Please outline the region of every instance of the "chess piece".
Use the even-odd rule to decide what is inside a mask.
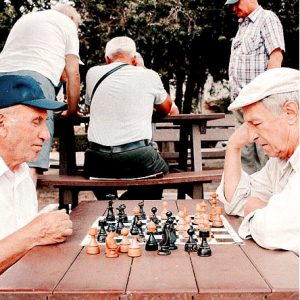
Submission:
[[[139,233],[138,226],[137,228],[137,223],[139,220],[138,215],[139,217],[139,208],[135,207],[133,210],[133,213],[134,217],[132,221],[131,229],[130,231],[131,235],[138,235]]]
[[[168,216],[167,222],[170,226],[169,233],[169,249],[172,250],[177,250],[178,248],[175,244],[177,238],[176,235],[176,231],[174,225],[174,219],[172,218],[172,214],[171,212],[167,212],[167,216]]]
[[[159,220],[156,215],[157,209],[156,207],[152,207],[151,209],[152,215],[150,218],[151,222],[152,221],[157,225],[159,224]]]
[[[138,242],[143,243],[145,242],[145,236],[143,232],[143,227],[142,229],[143,224],[141,220],[139,220],[136,225],[138,229],[139,233],[137,238]]]
[[[200,204],[200,214],[206,213],[207,209],[207,205],[203,199]]]
[[[138,203],[139,209],[140,207],[139,214],[139,219],[142,220],[146,220],[146,215],[144,211],[144,201],[142,201]]]
[[[211,211],[209,217],[209,219],[212,223],[215,218],[216,212],[216,205],[218,202],[217,197],[219,196],[215,193],[214,193],[210,194],[210,195],[212,199],[210,200],[211,206]]]
[[[183,236],[184,238],[188,238],[189,236],[187,232],[191,224],[191,217],[189,216],[187,216],[184,218],[185,222],[185,230],[183,232]]]
[[[99,231],[97,237],[97,241],[101,243],[104,243],[107,235],[106,228],[105,230],[106,221],[104,220],[99,220],[98,223],[99,227]]]
[[[126,213],[125,214],[126,205],[124,204],[120,204],[118,208],[116,209],[119,211],[118,216],[120,218],[122,218],[122,222],[124,223],[128,223],[128,217]]]
[[[198,256],[205,257],[211,256],[211,250],[209,245],[207,241],[207,239],[209,236],[209,231],[205,230],[199,232],[199,236],[202,240],[197,252]]]
[[[163,201],[162,203],[163,209],[161,213],[161,220],[167,220],[167,216],[166,215],[167,211],[168,203],[167,201]]]
[[[215,215],[213,220],[212,227],[216,228],[220,228],[224,227],[222,220],[220,217],[220,216],[222,213],[222,207],[215,207]]]
[[[158,249],[158,255],[170,255],[171,253],[170,249],[169,248],[170,241],[169,240],[169,236],[170,224],[166,223],[164,227],[163,234],[163,239],[160,244],[161,247],[159,251]]]
[[[121,231],[122,239],[121,243],[120,241],[119,252],[123,253],[127,253],[128,251],[128,247],[129,249],[130,242],[128,238],[129,230],[129,228],[125,228],[125,226]]]
[[[90,236],[90,241],[88,245],[86,247],[86,253],[91,255],[95,255],[100,253],[100,249],[96,241],[97,229],[98,228],[90,228],[88,233]]]
[[[113,209],[113,200],[115,199],[115,195],[111,194],[107,195],[106,198],[109,199],[108,204],[106,219],[106,221],[111,222],[115,221],[115,217]]]
[[[190,252],[197,252],[198,249],[197,240],[195,239],[194,238],[195,231],[192,225],[191,225],[188,230],[187,232],[189,236],[189,237],[186,243],[185,244],[185,251]]]
[[[145,248],[146,251],[157,251],[158,249],[158,244],[155,238],[154,233],[155,231],[156,233],[156,226],[154,222],[152,221],[150,221],[147,226],[147,232],[149,235],[149,237],[146,243]]]
[[[138,243],[137,239],[137,235],[132,235],[132,239],[131,243],[128,248],[128,256],[131,257],[138,257],[142,255],[142,252],[141,247]]]
[[[184,218],[184,213],[183,211],[179,211],[178,214],[179,219],[176,225],[176,230],[181,233],[186,229],[186,224]]]
[[[108,232],[107,235],[105,245],[105,251],[106,257],[110,258],[114,258],[119,256],[118,251],[118,246],[114,238],[115,234],[114,232]]]
[[[201,206],[198,202],[196,205],[196,213],[194,217],[193,224],[198,225],[199,225],[199,224],[201,221]]]
[[[119,216],[118,221],[116,228],[116,233],[119,234],[121,233],[121,231],[124,227],[123,220],[123,216],[121,216],[123,215]]]

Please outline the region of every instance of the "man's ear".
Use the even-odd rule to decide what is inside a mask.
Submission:
[[[291,125],[295,124],[295,122],[298,122],[299,116],[299,108],[296,102],[291,100],[289,100],[284,104],[283,109],[283,111],[287,119],[288,124]]]
[[[136,56],[135,56],[131,58],[131,64],[135,66],[137,65],[137,63]]]
[[[105,58],[106,64],[110,64],[112,62],[110,58],[108,57]]]

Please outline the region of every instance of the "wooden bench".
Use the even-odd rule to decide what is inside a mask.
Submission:
[[[235,129],[234,116],[231,114],[226,114],[224,118],[215,120],[211,120],[207,122],[206,134],[201,134],[202,147],[201,148],[202,155],[202,159],[225,159],[226,143],[229,138],[233,133]],[[177,150],[177,146],[179,142],[180,138],[180,127],[171,123],[156,123],[156,129],[153,136],[153,140],[157,142],[159,149],[160,153],[165,160],[169,163],[175,165],[178,163],[179,154]]]
[[[175,117],[166,117],[161,121],[165,123],[171,122],[174,124],[181,124],[180,134],[181,138],[187,135],[182,135],[182,128],[186,131],[192,141],[194,155],[192,161],[193,166],[191,172],[187,172],[183,162],[181,171],[169,174],[160,179],[132,180],[99,180],[97,181],[85,179],[84,177],[74,177],[78,172],[78,165],[76,161],[76,152],[74,127],[81,123],[88,124],[90,118],[86,117],[80,117],[74,120],[62,119],[58,119],[55,123],[55,131],[59,138],[60,155],[59,160],[59,175],[54,176],[50,175],[41,175],[38,179],[38,184],[52,186],[60,188],[59,199],[60,207],[64,207],[67,204],[71,203],[73,207],[77,205],[78,201],[78,191],[103,187],[113,187],[121,189],[125,189],[131,186],[145,185],[154,186],[160,185],[164,188],[172,187],[178,190],[177,199],[184,199],[187,193],[193,198],[203,198],[203,183],[211,182],[213,180],[220,180],[222,172],[222,170],[215,170],[212,172],[203,171],[201,162],[201,145],[199,136],[206,133],[206,123],[215,119],[224,118],[224,114],[209,114],[207,115],[179,115]],[[181,153],[186,153],[182,146],[187,144],[181,141]],[[186,158],[182,155],[180,160],[186,162]]]
[[[202,171],[185,172],[171,173],[167,174],[160,178],[138,179],[133,180],[131,179],[88,179],[82,176],[76,175],[39,175],[38,180],[39,186],[53,186],[61,189],[62,193],[63,201],[60,201],[60,207],[63,207],[68,204],[72,204],[72,208],[78,205],[78,192],[84,190],[93,190],[93,188],[113,188],[121,190],[125,190],[130,187],[142,186],[159,186],[163,188],[171,188],[182,189],[189,194],[194,199],[198,199],[203,198],[203,193],[202,184],[214,180],[220,180],[222,175],[222,170],[204,170]]]

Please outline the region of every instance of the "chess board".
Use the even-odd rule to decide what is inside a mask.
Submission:
[[[232,227],[224,215],[219,215],[225,227],[219,228],[211,227],[211,236],[208,240],[209,245],[230,245],[234,244],[238,245],[242,245],[243,241]],[[188,241],[188,237],[189,236],[185,237],[176,230],[176,234],[177,238],[175,244],[179,245],[183,245]],[[148,237],[146,226],[150,220],[149,219],[145,220],[141,220],[143,223],[142,229],[145,236],[145,240],[147,241]],[[84,246],[88,245],[91,237],[87,234],[82,240],[80,245]],[[98,221],[106,218],[102,216],[96,219],[90,227],[96,227],[99,229]],[[157,225],[157,229],[158,233],[162,232],[162,227],[165,221],[161,220],[159,216],[157,217],[160,221],[159,225]],[[128,216],[128,223],[124,223],[124,226],[130,229],[133,216]],[[155,234],[155,238],[158,243],[163,239],[161,234]],[[122,235],[115,238],[117,243],[120,243],[122,239]],[[201,243],[201,239],[195,234],[194,238],[198,240],[198,243]],[[198,233],[197,225],[192,225],[195,229],[195,233]],[[175,220],[174,225],[178,220],[178,216],[175,216]],[[190,215],[192,221],[193,223],[194,216]],[[107,222],[107,224],[112,223],[116,224],[116,222]],[[100,245],[105,243],[97,242]],[[145,242],[140,242],[140,244],[145,244]],[[131,237],[129,233],[129,241]],[[107,225],[105,228],[107,229]]]

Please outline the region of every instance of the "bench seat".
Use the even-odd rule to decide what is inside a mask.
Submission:
[[[185,191],[189,191],[189,193],[193,199],[199,199],[203,196],[202,183],[209,182],[213,180],[220,180],[222,175],[222,170],[219,169],[215,170],[209,170],[186,172],[169,173],[160,178],[138,179],[88,179],[79,175],[55,175],[47,174],[38,176],[38,186],[51,186],[59,188],[63,191],[63,200],[64,204],[71,204],[75,207],[78,203],[78,197],[77,193],[82,190],[93,190],[93,188],[99,188],[103,187],[108,188],[125,189],[132,187],[143,185],[144,186],[160,186],[163,188],[175,188],[179,190],[181,187]],[[178,193],[178,198],[184,193]]]

